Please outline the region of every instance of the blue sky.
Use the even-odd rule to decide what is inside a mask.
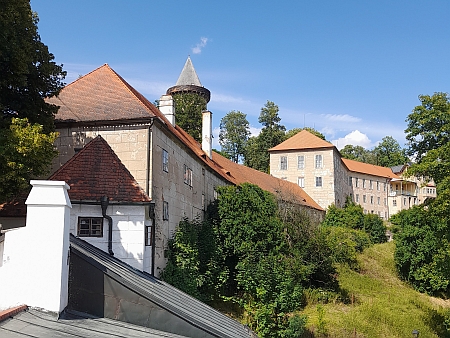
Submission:
[[[67,83],[106,63],[152,102],[157,99],[176,82],[189,54],[202,84],[211,91],[211,101],[207,108],[213,112],[213,124],[216,132],[215,147],[219,148],[217,135],[221,117],[231,110],[239,110],[246,114],[254,132],[261,128],[258,119],[261,107],[269,100],[277,103],[282,122],[288,129],[307,126],[316,128],[341,149],[347,143],[371,148],[385,136],[392,136],[404,145],[405,118],[419,102],[417,95],[448,91],[450,76],[450,20],[450,0],[406,1],[319,0],[315,1],[218,1],[78,0],[51,1],[47,0],[31,0],[31,7],[40,16],[39,31],[42,40],[68,73]]]

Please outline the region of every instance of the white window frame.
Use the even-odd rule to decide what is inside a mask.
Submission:
[[[303,155],[298,155],[297,160],[298,158],[297,164],[298,162],[298,169],[304,169],[305,167],[305,156]]]
[[[302,188],[306,187],[305,186],[305,178],[303,177],[298,177],[298,185]]]
[[[323,168],[323,158],[321,154],[317,154],[319,155],[315,155],[315,167],[316,169],[320,169]]]
[[[288,161],[287,156],[280,156],[280,170],[287,170],[288,165]]]
[[[322,177],[318,176],[320,177],[315,177],[315,187],[321,187],[323,186],[323,182]]]

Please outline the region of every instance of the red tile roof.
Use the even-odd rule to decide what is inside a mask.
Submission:
[[[254,184],[265,190],[283,198],[283,199],[292,201],[299,204],[322,211],[323,209],[301,188],[297,184],[280,179],[259,171],[231,161],[220,155],[214,152],[213,153],[213,160],[223,168],[224,172],[228,172],[233,179],[233,183],[236,184],[249,183]]]
[[[2,311],[0,311],[0,322],[4,320],[14,316],[20,312],[27,310],[29,308],[25,305],[21,305],[16,307],[7,309]]]
[[[102,196],[107,196],[111,201],[122,202],[149,202],[150,199],[139,185],[108,144],[100,135],[91,141],[79,152],[54,173],[49,180],[54,180],[65,181],[70,185],[69,196],[71,200],[100,201]]]
[[[342,158],[343,163],[345,164],[350,171],[355,172],[372,175],[381,177],[390,178],[400,178],[392,172],[391,168],[387,167],[378,166],[371,164],[364,163],[348,159]]]
[[[157,108],[147,100],[106,64],[105,64],[68,85],[62,90],[58,96],[47,99],[47,102],[53,104],[61,106],[55,118],[57,123],[62,122],[110,121],[122,119],[138,119],[154,117],[158,114]]]
[[[276,146],[268,150],[273,151],[300,150],[306,149],[329,148],[334,148],[334,145],[318,137],[306,130],[302,130],[302,131]]]

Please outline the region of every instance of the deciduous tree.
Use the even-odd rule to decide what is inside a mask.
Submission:
[[[173,98],[175,103],[176,123],[196,140],[200,143],[202,140],[201,134],[202,132],[202,112],[207,108],[207,103],[204,97],[198,94],[194,93],[179,93],[173,94]]]
[[[244,157],[248,139],[250,135],[250,127],[245,114],[239,111],[231,111],[221,119],[220,125],[219,142],[223,152],[225,152],[231,160],[237,163]]]
[[[405,150],[401,148],[401,147],[397,140],[390,136],[385,136],[382,140],[373,150],[373,152],[376,158],[376,164],[381,166],[388,167],[405,164],[408,162],[408,158],[405,154]]]

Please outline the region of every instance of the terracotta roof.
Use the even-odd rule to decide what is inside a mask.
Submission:
[[[250,183],[254,184],[267,191],[279,196],[281,195],[284,199],[292,199],[293,202],[319,210],[323,210],[304,190],[294,183],[283,180],[257,170],[233,162],[218,154],[213,151],[213,160],[223,168],[224,172],[229,172],[229,175],[233,178],[234,184]]]
[[[132,87],[128,83],[106,64],[105,64],[68,85],[62,90],[58,96],[47,99],[47,102],[61,107],[55,117],[56,123],[60,122],[105,121],[129,119],[138,119],[154,117],[157,113],[157,108],[146,99]]]
[[[26,206],[25,202],[27,198],[30,191],[30,189],[26,189],[26,190],[10,201],[8,201],[2,204],[0,204],[0,217],[25,217],[26,215],[27,206]]]
[[[302,130],[302,131],[276,146],[268,150],[273,151],[300,150],[305,149],[330,148],[334,148],[334,145],[318,137],[306,130]]]
[[[378,166],[371,164],[364,163],[348,159],[342,158],[343,163],[345,164],[350,171],[355,172],[372,175],[381,177],[390,178],[400,178],[392,172],[391,168],[387,167]]]
[[[70,185],[69,196],[71,200],[100,201],[102,196],[107,196],[111,201],[124,202],[149,202],[150,198],[146,194],[120,160],[108,144],[101,136],[97,136],[52,175],[49,180],[58,180],[67,182]]]
[[[14,316],[20,312],[27,310],[28,307],[25,305],[21,305],[19,306],[18,306],[1,311],[0,312],[0,322],[4,320]]]

